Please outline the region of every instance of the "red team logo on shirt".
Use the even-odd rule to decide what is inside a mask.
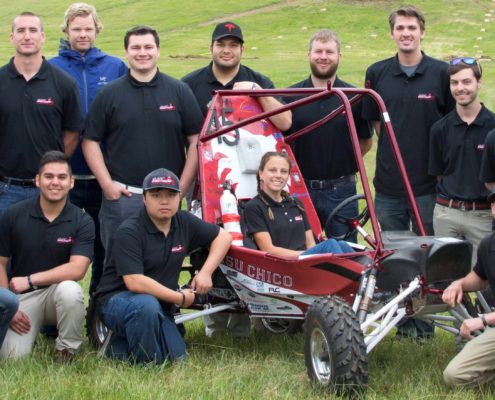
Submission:
[[[184,252],[185,247],[184,246],[180,244],[181,245],[178,245],[172,248],[171,251],[173,253],[177,253]]]
[[[73,243],[73,239],[70,235],[69,237],[61,237],[57,238],[57,243],[60,244],[71,244]]]
[[[418,94],[417,98],[420,100],[432,101],[435,100],[435,96],[434,95],[430,93],[425,93],[427,94]]]
[[[176,106],[171,103],[170,104],[164,105],[162,105],[159,107],[160,111],[171,111],[176,110]]]
[[[46,99],[38,99],[36,100],[36,104],[46,105],[53,106],[55,103],[53,99],[52,98],[48,98]]]

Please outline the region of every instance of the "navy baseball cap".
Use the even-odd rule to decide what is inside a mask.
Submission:
[[[213,32],[212,37],[212,42],[227,37],[233,37],[238,39],[242,43],[244,43],[242,32],[240,27],[236,24],[232,22],[228,21],[224,22],[218,24]]]
[[[179,178],[172,172],[165,168],[161,168],[151,172],[144,178],[143,183],[143,191],[147,191],[153,189],[169,189],[175,191],[180,192],[180,187]]]
[[[490,203],[491,203],[495,202],[495,192],[490,193],[487,197],[487,201]]]

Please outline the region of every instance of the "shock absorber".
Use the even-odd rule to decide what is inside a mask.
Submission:
[[[372,267],[371,271],[367,280],[366,287],[364,294],[359,306],[358,317],[359,322],[361,323],[365,321],[369,308],[370,303],[374,295],[375,288],[376,284],[376,278],[378,271],[377,267]]]

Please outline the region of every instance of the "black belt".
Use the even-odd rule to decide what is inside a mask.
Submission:
[[[462,211],[481,210],[487,210],[491,208],[491,204],[486,202],[481,202],[469,201],[450,199],[444,196],[437,195],[436,202],[441,205],[451,208],[458,209]]]
[[[0,176],[0,181],[8,184],[9,185],[13,185],[25,187],[35,187],[34,179],[21,179],[17,178],[5,177]]]
[[[346,183],[355,182],[356,179],[354,174],[349,174],[351,175],[342,176],[338,178],[326,180],[313,180],[305,179],[307,187],[314,190],[325,189],[333,188],[338,185]]]

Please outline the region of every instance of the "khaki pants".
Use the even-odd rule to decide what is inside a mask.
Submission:
[[[54,284],[49,287],[18,295],[19,303],[19,309],[28,315],[31,328],[28,333],[20,335],[9,328],[3,344],[0,350],[0,358],[12,357],[17,358],[29,354],[34,344],[41,327],[45,325],[56,325],[59,335],[55,342],[56,350],[67,350],[73,354],[79,349],[82,343],[82,327],[84,316],[83,292],[79,284],[73,281],[64,281],[58,284]]]
[[[446,384],[451,385],[482,384],[489,381],[495,377],[495,328],[486,328],[484,333],[469,341],[461,351],[450,362],[443,373]]]
[[[433,221],[435,236],[445,236],[468,240],[473,246],[472,261],[472,266],[474,266],[476,259],[478,246],[481,240],[487,235],[492,232],[492,222],[493,218],[490,210],[485,210],[463,211],[436,204],[434,210]]]

